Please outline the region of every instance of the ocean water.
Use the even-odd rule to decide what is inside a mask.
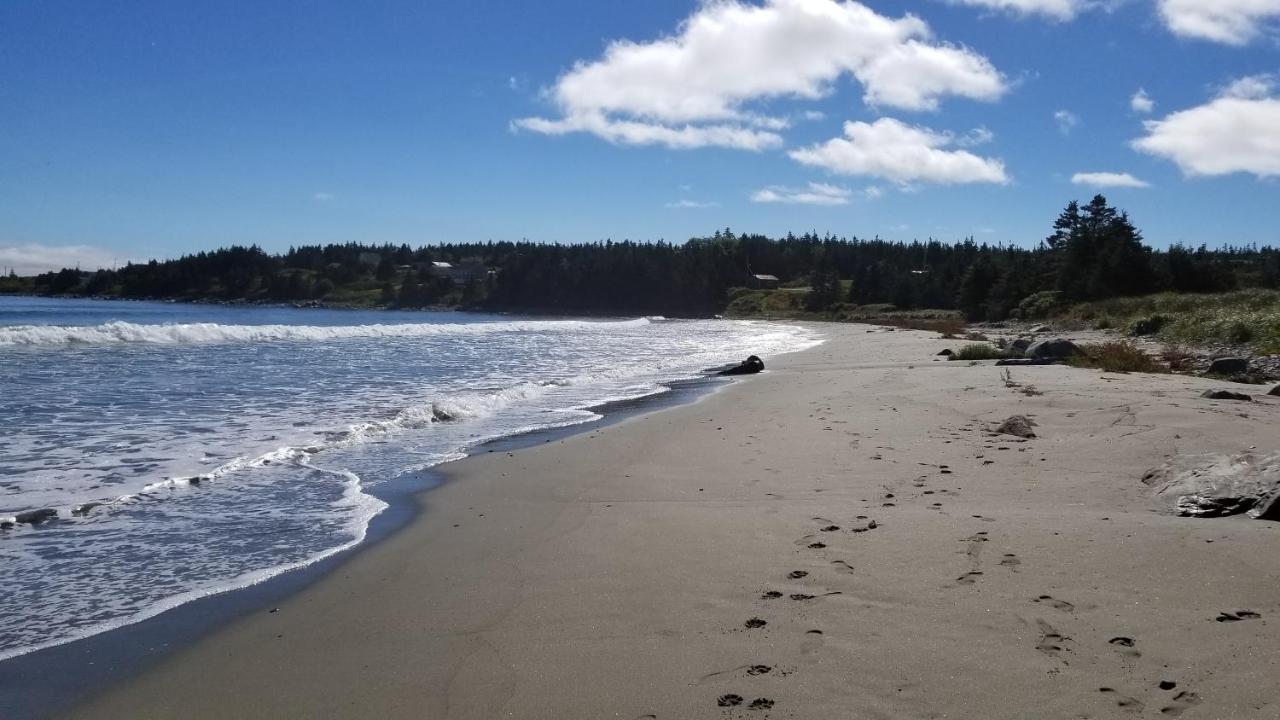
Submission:
[[[822,341],[813,330],[774,323],[718,320],[684,321],[644,318],[605,320],[553,320],[455,313],[340,311],[0,297],[0,525],[29,510],[52,508],[58,517],[38,525],[16,524],[0,533],[0,660],[140,620],[197,597],[244,586],[355,546],[385,504],[375,496],[377,485],[464,456],[470,448],[491,439],[598,419],[591,406],[663,392],[663,382],[699,376],[701,369],[758,354],[767,357],[812,346]]]

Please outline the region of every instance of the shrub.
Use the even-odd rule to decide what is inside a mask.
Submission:
[[[1079,367],[1097,368],[1109,372],[1123,373],[1132,372],[1157,373],[1167,372],[1165,368],[1150,355],[1143,350],[1128,342],[1121,341],[1082,345],[1082,353],[1069,360],[1070,364]]]
[[[1137,336],[1145,336],[1158,334],[1168,322],[1168,318],[1163,315],[1155,314],[1134,321],[1130,328],[1130,334]]]
[[[1047,318],[1060,312],[1063,308],[1062,292],[1058,291],[1042,291],[1028,296],[1021,301],[1013,312],[1014,316],[1025,319],[1034,319]]]
[[[974,343],[963,346],[948,359],[953,360],[967,361],[1001,359],[1008,357],[1006,353],[1000,349],[992,345],[984,343]]]

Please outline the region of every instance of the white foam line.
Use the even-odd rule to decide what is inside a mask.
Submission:
[[[348,506],[357,509],[357,513],[349,524],[353,535],[349,541],[315,554],[306,559],[245,573],[226,581],[213,583],[162,599],[135,613],[95,626],[80,629],[68,634],[38,644],[8,649],[0,649],[0,661],[72,642],[148,619],[176,607],[201,598],[255,585],[283,573],[308,566],[359,545],[365,539],[370,521],[389,506],[383,501],[362,491],[359,477],[345,469],[337,471],[308,465],[310,469],[346,478],[343,498],[334,507]]]
[[[353,338],[404,338],[457,335],[481,335],[506,332],[613,331],[628,327],[643,327],[654,321],[649,318],[619,321],[593,321],[563,320],[430,324],[378,324],[351,326],[230,325],[212,323],[142,324],[117,321],[94,326],[32,325],[0,327],[0,346],[62,346],[82,344],[171,344],[338,340]]]

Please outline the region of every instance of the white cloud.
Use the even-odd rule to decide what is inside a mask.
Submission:
[[[914,182],[951,184],[968,183],[1008,183],[1003,161],[981,157],[965,150],[949,150],[944,148],[958,143],[953,135],[917,126],[911,126],[892,118],[881,118],[873,123],[845,122],[844,137],[831,139],[824,143],[791,151],[788,155],[802,164],[819,167],[838,174],[878,177],[906,186]]]
[[[1247,172],[1261,178],[1280,176],[1280,99],[1273,96],[1274,88],[1270,76],[1252,76],[1232,82],[1218,97],[1203,105],[1173,113],[1161,120],[1150,120],[1145,123],[1146,136],[1133,141],[1133,147],[1142,152],[1172,160],[1188,176],[1216,176]]]
[[[754,130],[737,125],[716,124],[710,125],[686,125],[675,127],[649,122],[613,120],[601,114],[571,116],[560,120],[550,120],[542,118],[524,118],[513,122],[513,129],[522,129],[549,135],[561,135],[579,132],[590,132],[610,142],[621,144],[646,145],[658,144],[677,149],[690,149],[710,146],[727,147],[748,150],[761,150],[781,146],[783,138],[774,132]]]
[[[1003,76],[984,57],[967,48],[935,40],[927,23],[910,14],[897,19],[883,16],[854,0],[765,0],[761,6],[737,0],[707,0],[673,34],[650,42],[614,41],[599,60],[577,63],[545,93],[562,113],[561,119],[524,118],[513,121],[513,128],[549,134],[588,132],[618,143],[665,145],[678,148],[720,146],[757,150],[782,144],[776,133],[786,122],[752,113],[748,104],[775,98],[814,100],[831,95],[837,80],[848,73],[861,83],[867,104],[915,110],[933,110],[947,96],[996,101],[1008,90]]]
[[[1144,89],[1140,88],[1131,98],[1130,103],[1131,108],[1135,113],[1148,114],[1154,110],[1155,102],[1149,97]]]
[[[1159,12],[1169,30],[1180,36],[1240,46],[1247,44],[1262,35],[1280,15],[1280,0],[1159,0]]]
[[[1275,77],[1269,74],[1261,74],[1239,78],[1231,82],[1220,91],[1221,96],[1245,99],[1258,99],[1265,98],[1271,95],[1275,86]]]
[[[802,118],[809,121],[822,121],[827,116],[821,111],[809,110],[802,113]]]
[[[863,191],[863,195],[868,199],[873,200],[883,197],[884,193],[883,189],[874,185],[866,187]]]
[[[1101,188],[1148,188],[1150,184],[1128,173],[1100,172],[1091,172],[1074,174],[1071,180],[1073,184]]]
[[[111,267],[117,263],[124,264],[127,259],[119,258],[106,249],[83,245],[53,246],[38,244],[25,244],[21,245],[0,246],[0,272],[10,268],[20,275],[29,275],[69,268],[77,268],[88,271]]]
[[[1060,110],[1054,113],[1054,119],[1058,126],[1060,132],[1065,135],[1069,134],[1080,122],[1080,118],[1075,114],[1067,110]]]
[[[954,4],[980,7],[1008,12],[1023,17],[1034,15],[1041,15],[1059,21],[1071,20],[1082,10],[1089,5],[1083,0],[950,0]]]
[[[672,209],[704,209],[718,207],[719,203],[697,201],[685,199],[667,203],[666,207]]]
[[[804,188],[791,188],[780,186],[771,186],[757,191],[751,195],[751,201],[758,203],[803,204],[810,205],[835,206],[849,204],[852,193],[849,189],[828,184],[811,182]]]

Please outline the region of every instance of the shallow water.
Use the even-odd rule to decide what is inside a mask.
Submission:
[[[367,491],[378,484],[459,457],[480,442],[535,429],[589,422],[599,417],[588,407],[663,391],[662,382],[696,376],[701,369],[755,354],[766,356],[810,347],[820,341],[812,330],[779,324],[741,321],[671,321],[655,318],[608,320],[548,320],[454,313],[307,310],[0,297],[0,522],[32,509],[54,508],[58,519],[0,531],[0,659],[139,620],[195,597],[252,583],[355,545],[384,504]]]

